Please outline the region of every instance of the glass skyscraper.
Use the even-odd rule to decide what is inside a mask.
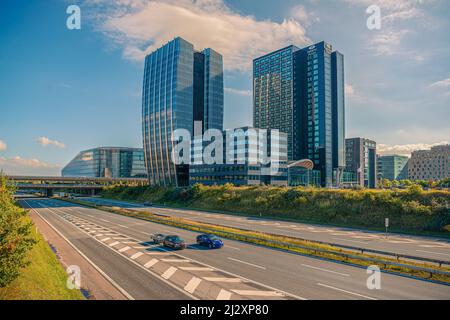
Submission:
[[[142,149],[130,148],[106,147],[103,147],[82,151],[62,169],[62,177],[81,177],[104,178],[143,178],[147,177],[147,173],[144,160],[144,153]]]
[[[292,46],[279,50],[254,60],[254,127],[279,130],[288,134],[288,156],[289,160],[311,159],[315,165],[314,169],[321,171],[322,186],[331,186],[333,182],[333,172],[345,168],[345,108],[344,85],[344,58],[342,54],[333,51],[332,45],[321,42],[303,49]]]
[[[178,37],[168,43],[147,56],[145,60],[143,87],[142,113],[143,117],[142,127],[145,158],[150,185],[185,185],[189,183],[189,170],[188,165],[176,165],[172,162],[171,155],[175,142],[172,141],[172,133],[177,129],[187,129],[192,135],[194,121],[203,121],[203,130],[211,128],[223,130],[223,64],[221,55],[211,49],[206,49],[202,52],[195,51],[193,45],[183,39]]]

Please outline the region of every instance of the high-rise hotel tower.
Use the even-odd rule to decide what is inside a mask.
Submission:
[[[315,165],[314,169],[321,172],[322,186],[331,186],[334,178],[338,177],[345,166],[345,109],[344,86],[344,58],[342,54],[333,50],[331,44],[321,42],[303,49],[292,45],[253,60],[254,109],[254,127],[266,129],[277,129],[288,135],[288,156],[289,160],[311,159]]]
[[[216,129],[223,130],[223,111],[224,99],[223,76],[223,62],[220,54],[211,49],[206,49],[201,52],[195,51],[193,45],[182,38],[178,37],[147,56],[145,60],[142,106],[142,128],[145,159],[150,184],[167,186],[172,185],[177,186],[189,184],[189,165],[177,165],[173,163],[171,155],[174,144],[172,140],[172,133],[177,129],[186,129],[193,134],[194,121],[202,121],[204,130],[209,129]]]

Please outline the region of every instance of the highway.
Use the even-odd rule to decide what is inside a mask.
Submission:
[[[226,214],[210,213],[196,210],[153,207],[122,201],[99,198],[82,198],[83,201],[88,201],[93,203],[126,208],[140,211],[144,211],[209,223],[277,234],[324,242],[396,253],[441,260],[450,261],[450,239],[441,239],[428,237],[393,234],[389,234],[387,239],[385,233],[345,228],[323,226],[269,219],[238,216]]]
[[[210,250],[199,247],[195,244],[196,233],[102,211],[52,199],[28,199],[19,201],[25,207],[30,207],[68,239],[134,299],[289,299],[362,299],[366,300],[385,299],[450,299],[450,286],[442,285],[390,274],[381,274],[381,290],[369,290],[366,285],[368,275],[364,269],[229,240],[225,240],[225,248],[218,250]],[[177,234],[184,238],[189,245],[186,250],[178,252],[169,251],[149,242],[149,235],[159,232],[170,234]]]

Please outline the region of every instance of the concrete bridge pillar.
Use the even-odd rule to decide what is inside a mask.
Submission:
[[[53,189],[46,189],[45,192],[45,196],[48,197],[52,197],[53,195]]]

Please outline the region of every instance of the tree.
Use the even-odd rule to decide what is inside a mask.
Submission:
[[[32,223],[26,221],[26,211],[20,208],[14,203],[13,196],[15,188],[8,185],[7,180],[1,171],[0,174],[0,287],[5,287],[19,276],[21,268],[25,267],[28,263],[26,260],[26,254],[33,246],[35,242],[31,235],[31,231]]]

